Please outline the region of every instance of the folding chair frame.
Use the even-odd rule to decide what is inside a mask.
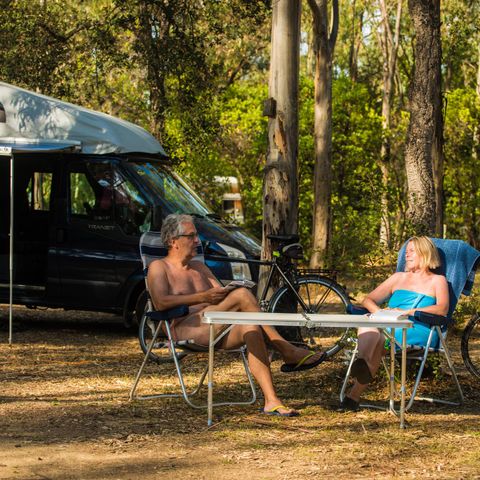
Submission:
[[[409,359],[421,361],[416,377],[410,398],[405,408],[405,412],[409,410],[415,400],[458,406],[462,404],[464,400],[464,395],[455,370],[446,341],[446,337],[441,330],[440,326],[432,324],[427,342],[423,350],[423,354],[414,357],[410,356]],[[437,398],[416,396],[416,395],[428,356],[430,352],[437,353],[442,353],[445,357],[450,370],[459,395],[459,401],[456,402]],[[358,351],[358,342],[353,351],[347,370],[340,394],[340,401],[343,401],[351,371],[352,365],[356,358]],[[390,377],[390,385],[394,384],[392,381],[394,373],[394,355],[391,355],[390,373],[384,361],[383,364],[387,373]],[[441,347],[437,349],[431,348],[433,337],[435,330],[439,336]],[[390,348],[394,345],[399,345],[394,336],[394,332],[391,334],[385,331],[384,333],[390,340]],[[361,408],[373,408],[382,409],[384,408],[369,404],[361,404]],[[393,410],[393,405],[390,406],[389,410]]]
[[[198,393],[203,385],[208,372],[208,363],[200,378],[198,384],[192,391],[188,391],[184,380],[181,365],[181,359],[188,355],[201,352],[198,348],[192,348],[193,342],[187,340],[175,342],[172,337],[169,320],[186,314],[174,312],[187,307],[183,306],[162,312],[155,310],[149,294],[147,278],[148,266],[153,259],[163,257],[167,254],[167,250],[161,243],[160,231],[150,231],[141,236],[139,248],[144,268],[145,285],[148,297],[144,314],[159,322],[146,352],[142,363],[138,371],[129,396],[130,400],[141,400],[161,398],[182,398],[193,408],[207,408],[207,403],[199,403],[192,400]],[[180,386],[180,392],[145,395],[137,395],[136,392],[151,352],[162,329],[164,323],[167,334],[167,341],[170,354],[175,367]],[[257,397],[254,382],[248,365],[245,345],[239,349],[224,351],[228,353],[239,353],[242,358],[243,364],[252,396],[247,400],[235,402],[227,402],[217,403],[216,406],[227,405],[246,405],[253,404]],[[197,248],[197,259],[204,261],[202,248],[200,244]],[[222,332],[214,342],[219,342],[227,332]],[[209,351],[205,348],[204,353]]]
[[[149,346],[137,374],[129,396],[130,401],[137,400],[143,400],[163,398],[183,398],[188,405],[196,409],[207,408],[207,403],[197,403],[191,400],[200,390],[204,382],[208,372],[208,363],[204,370],[195,389],[190,392],[188,391],[184,380],[180,361],[185,355],[203,352],[207,352],[209,350],[193,350],[188,348],[189,341],[174,342],[171,333],[170,325],[168,320],[159,321]],[[169,393],[145,395],[137,395],[136,391],[152,349],[162,329],[163,322],[167,332],[168,343],[172,359],[174,363],[181,390],[181,393]],[[214,406],[234,405],[249,405],[255,403],[257,396],[254,381],[249,368],[246,353],[246,345],[240,348],[232,350],[222,350],[228,353],[240,353],[251,392],[251,396],[248,400],[219,402],[214,404]],[[223,331],[215,340],[215,345],[221,340],[228,331]]]

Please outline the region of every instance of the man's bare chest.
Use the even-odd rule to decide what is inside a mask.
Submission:
[[[187,270],[172,270],[168,273],[171,294],[191,294],[207,290],[211,287],[211,286],[207,278],[201,273],[193,269],[189,269]]]

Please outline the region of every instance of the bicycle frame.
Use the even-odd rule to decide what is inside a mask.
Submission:
[[[275,272],[278,272],[288,287],[295,295],[304,312],[308,311],[308,307],[300,296],[292,283],[280,266],[275,257],[272,261],[266,260],[245,259],[237,258],[233,259],[229,257],[225,257],[213,255],[205,255],[206,260],[210,259],[218,261],[243,263],[259,265],[260,266],[268,266],[269,270],[267,280],[263,288],[259,301],[260,306],[262,307],[268,302],[266,298],[272,283]]]

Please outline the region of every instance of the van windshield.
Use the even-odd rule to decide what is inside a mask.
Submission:
[[[187,212],[194,215],[208,216],[213,212],[203,201],[178,175],[158,164],[147,162],[129,162],[136,172],[165,203],[171,213],[182,213]]]

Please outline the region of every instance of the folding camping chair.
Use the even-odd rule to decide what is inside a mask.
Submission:
[[[196,387],[188,392],[182,369],[182,359],[188,356],[208,352],[208,347],[199,345],[190,340],[174,341],[169,322],[188,313],[188,307],[183,305],[169,310],[161,311],[155,310],[148,289],[147,277],[149,264],[155,259],[166,256],[168,250],[161,244],[160,231],[150,231],[143,234],[140,240],[140,252],[144,269],[144,273],[147,296],[147,301],[144,314],[140,323],[140,334],[147,323],[153,334],[130,392],[130,400],[142,400],[160,398],[177,398],[181,397],[193,408],[207,408],[207,402],[203,403],[194,402],[192,398],[197,395],[203,385],[208,372],[208,363],[201,375]],[[137,395],[136,391],[148,360],[152,358],[152,352],[154,348],[158,350],[163,350],[164,357],[174,364],[181,391],[176,393],[158,393],[147,395]],[[251,392],[251,396],[247,400],[218,402],[214,406],[229,405],[246,405],[253,404],[256,400],[256,392],[254,382],[248,366],[246,354],[246,346],[237,349],[225,351],[226,353],[240,354]],[[200,244],[197,249],[196,260],[204,261],[203,249]],[[219,342],[228,331],[218,334],[215,343]],[[165,334],[167,338],[162,338]]]
[[[430,333],[426,344],[422,346],[411,346],[407,359],[420,362],[411,395],[406,407],[406,411],[410,408],[415,400],[420,400],[451,405],[460,405],[464,399],[463,393],[446,343],[447,329],[454,323],[452,316],[461,294],[470,295],[473,287],[475,272],[480,256],[480,252],[463,241],[432,238],[433,242],[438,249],[442,265],[434,272],[445,275],[449,289],[449,310],[446,317],[417,311],[410,319],[424,324],[430,327]],[[427,359],[430,354],[439,354],[445,357],[454,382],[458,391],[459,401],[455,401],[425,397],[417,397],[416,395]],[[339,400],[343,401],[352,366],[357,354],[358,344],[353,351],[342,387]],[[397,265],[397,271],[404,271],[405,263],[405,253],[408,240],[402,247],[399,253]],[[348,313],[357,314],[363,314],[368,312],[363,308],[357,307],[351,307]],[[439,345],[433,345],[434,332],[437,332],[439,339]],[[395,340],[390,337],[390,349],[395,344]],[[372,405],[362,405],[362,407],[375,407]]]

